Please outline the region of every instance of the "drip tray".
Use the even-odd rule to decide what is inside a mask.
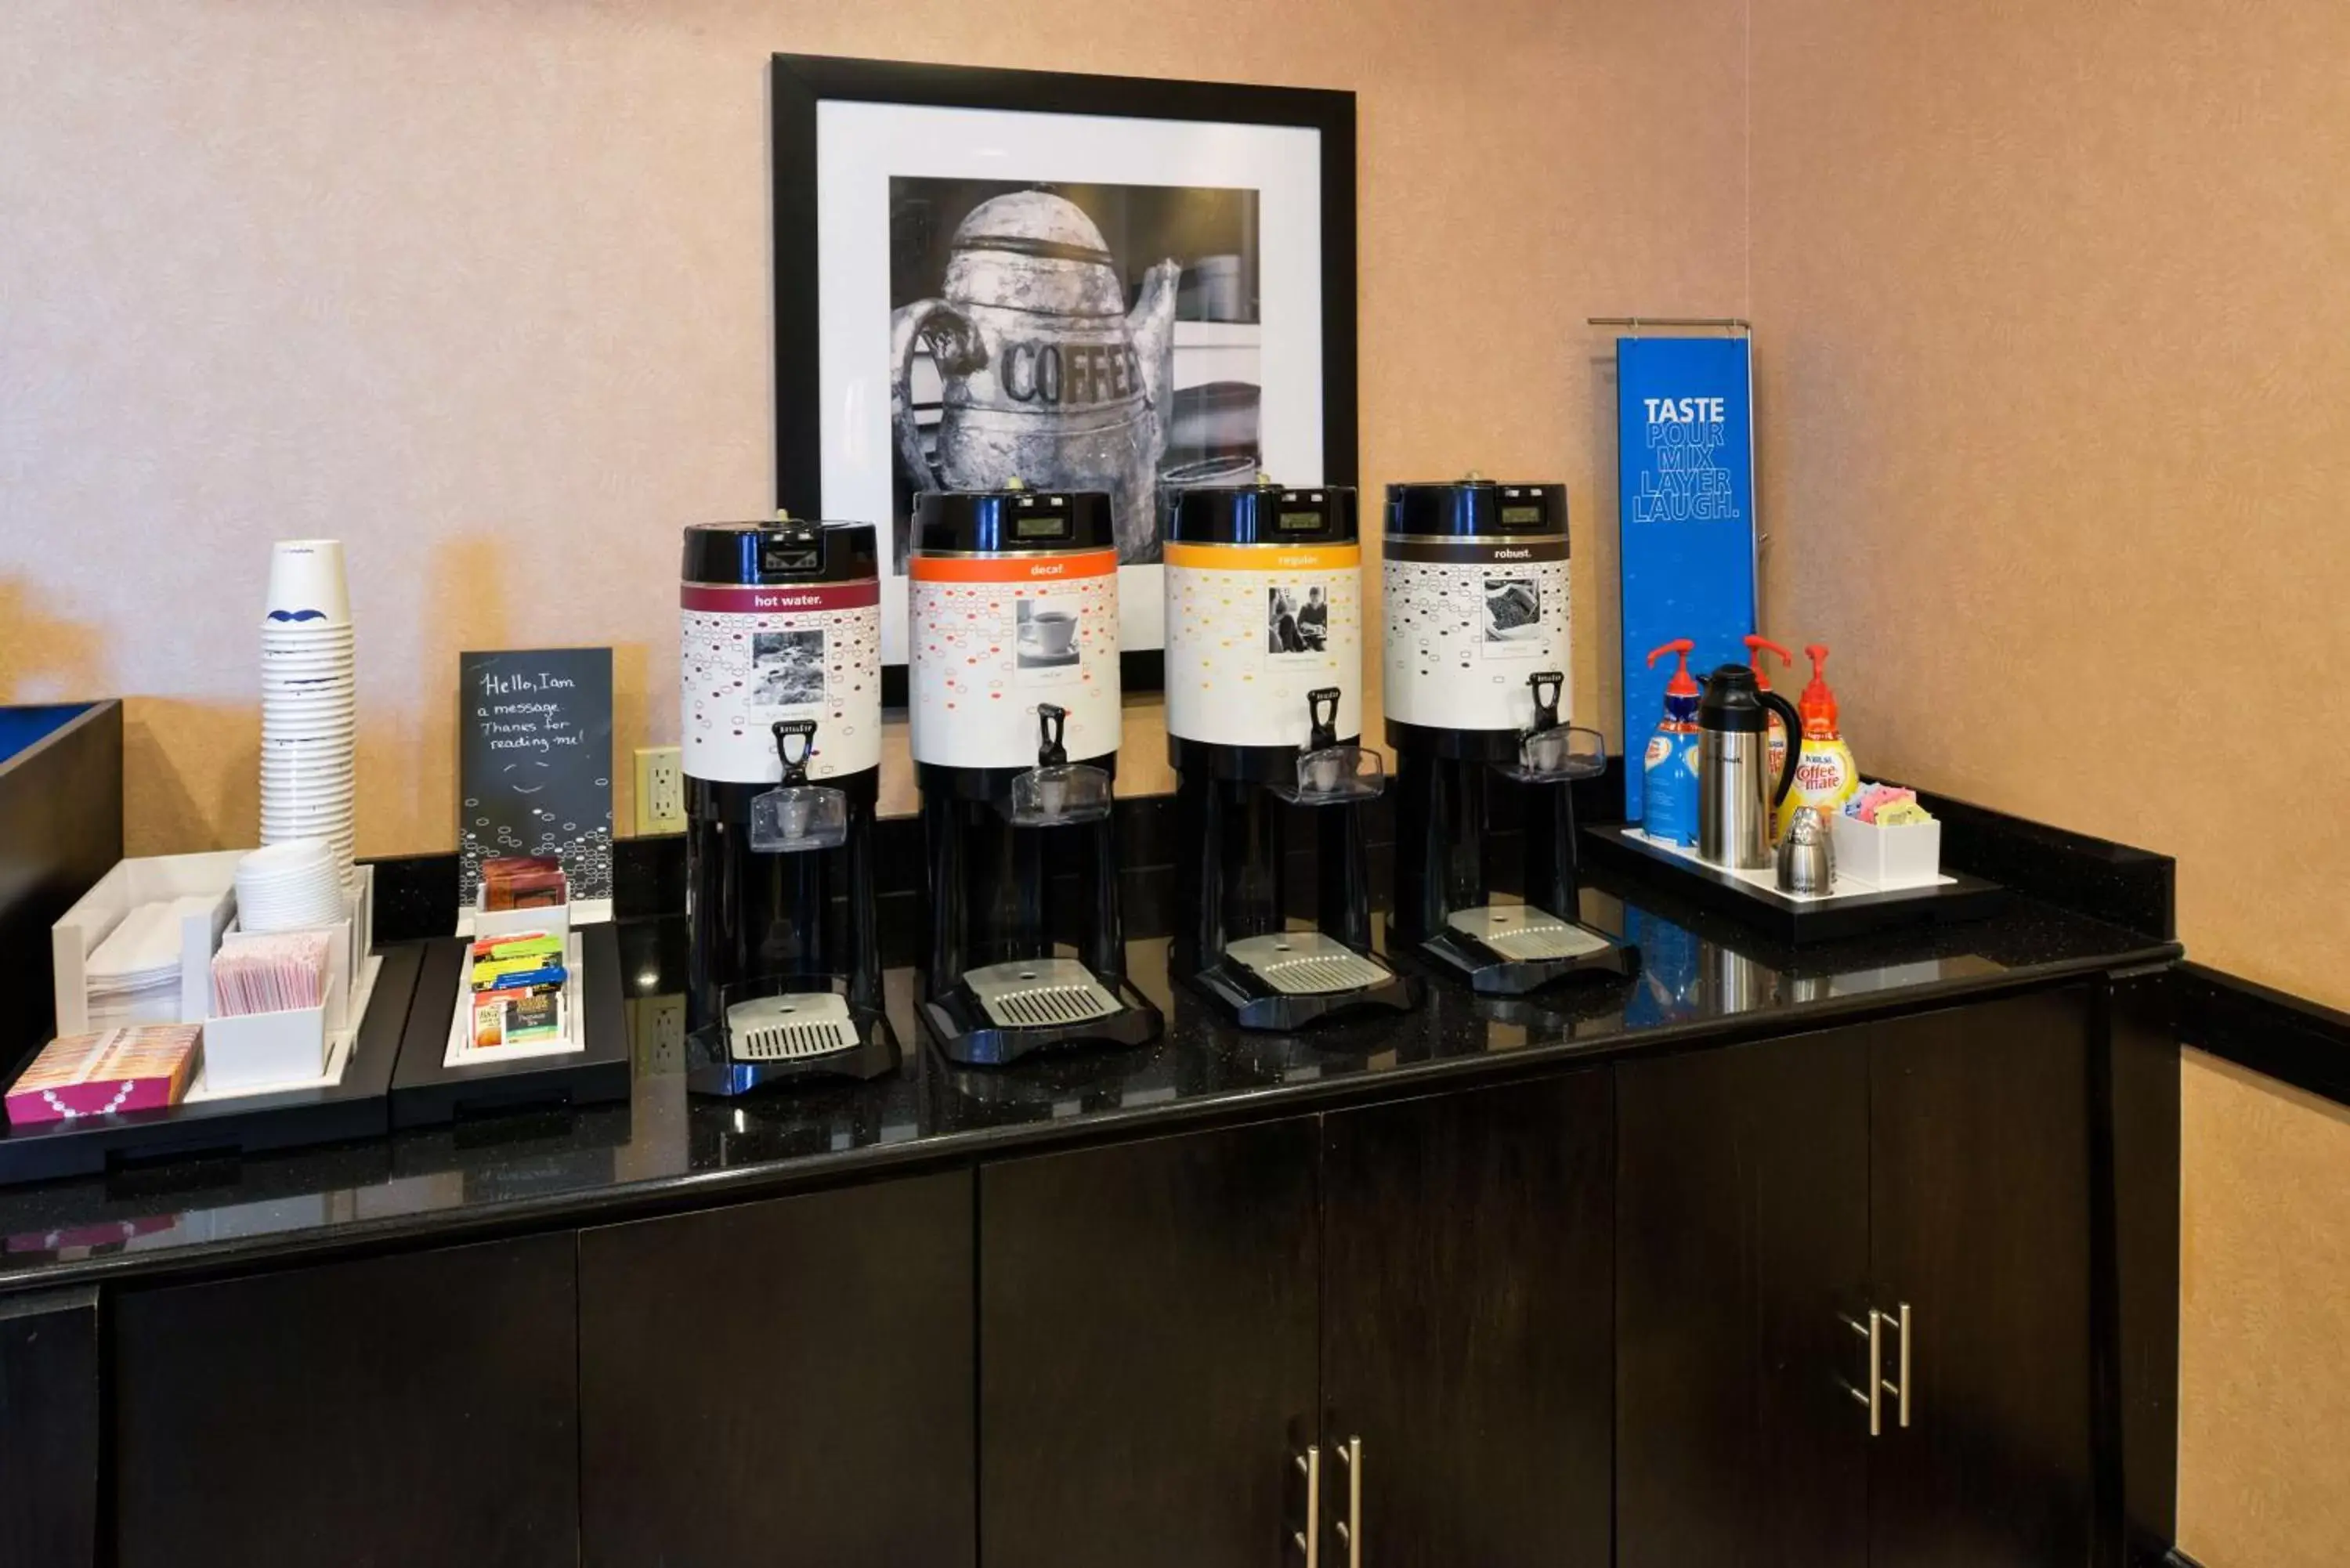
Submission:
[[[1228,944],[1225,955],[1246,969],[1273,990],[1286,995],[1325,995],[1361,990],[1388,981],[1391,974],[1385,967],[1321,932],[1296,931],[1246,938]]]
[[[1058,1027],[1086,1023],[1120,1012],[1124,1005],[1080,961],[1054,958],[989,965],[965,972],[963,981],[996,1028]]]
[[[1611,944],[1603,936],[1529,905],[1492,906],[1459,911],[1449,917],[1448,928],[1476,941],[1503,958],[1513,961],[1544,961],[1577,958],[1604,950]]]
[[[729,1055],[740,1063],[774,1063],[804,1060],[853,1048],[861,1043],[845,998],[832,992],[815,992],[759,997],[729,1006],[726,1014]]]

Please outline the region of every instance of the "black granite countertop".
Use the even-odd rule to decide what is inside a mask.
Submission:
[[[1247,1035],[1219,1023],[1203,1002],[1169,985],[1163,940],[1132,945],[1133,979],[1167,1013],[1166,1034],[1151,1047],[1035,1060],[1006,1069],[959,1068],[922,1045],[913,1020],[910,970],[889,971],[889,1007],[907,1056],[900,1074],[868,1085],[809,1085],[734,1102],[689,1097],[675,1038],[685,957],[681,918],[629,919],[620,929],[637,1072],[630,1103],[484,1122],[264,1158],[184,1165],[0,1191],[0,1291],[107,1278],[232,1269],[301,1253],[444,1241],[547,1225],[582,1224],[1087,1139],[1128,1137],[1505,1077],[1576,1060],[1787,1033],[1855,1017],[2177,958],[2176,945],[2019,896],[1991,919],[1793,950],[1659,895],[1600,874],[1586,879],[1584,919],[1640,945],[1646,961],[1638,981],[1603,980],[1540,1002],[1494,1005],[1439,983],[1420,1011],[1289,1038]]]

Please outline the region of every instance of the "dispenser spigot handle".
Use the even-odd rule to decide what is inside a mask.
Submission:
[[[1040,703],[1037,709],[1040,734],[1038,767],[1066,765],[1068,759],[1063,738],[1067,714],[1066,708],[1047,703]]]
[[[782,783],[789,786],[806,784],[806,770],[812,759],[817,725],[813,720],[778,721],[772,727],[782,768]]]
[[[1544,670],[1533,673],[1527,678],[1535,710],[1533,732],[1540,732],[1559,727],[1561,722],[1559,708],[1563,695],[1564,675],[1561,671]]]
[[[1336,729],[1342,689],[1331,687],[1311,690],[1307,696],[1310,731],[1306,750],[1316,751],[1337,745]]]

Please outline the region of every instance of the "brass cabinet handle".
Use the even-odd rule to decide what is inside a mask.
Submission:
[[[1883,1406],[1882,1350],[1884,1314],[1873,1308],[1868,1309],[1866,1323],[1848,1317],[1843,1319],[1846,1325],[1867,1342],[1867,1369],[1865,1388],[1846,1385],[1846,1391],[1867,1409],[1869,1436],[1873,1438],[1881,1436],[1883,1428]]]
[[[1305,1478],[1306,1495],[1304,1531],[1293,1532],[1293,1542],[1302,1550],[1305,1568],[1318,1568],[1319,1553],[1320,1449],[1318,1444],[1309,1444],[1302,1455],[1294,1456],[1294,1463]]]
[[[1335,1450],[1340,1461],[1347,1466],[1347,1515],[1334,1526],[1339,1539],[1347,1546],[1347,1568],[1362,1568],[1362,1526],[1363,1449],[1360,1437],[1352,1437]]]

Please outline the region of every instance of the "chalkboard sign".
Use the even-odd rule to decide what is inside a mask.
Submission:
[[[559,855],[574,900],[611,898],[613,854],[611,768],[613,725],[612,655],[609,648],[463,652],[460,673],[460,815],[461,905],[474,905],[483,860],[506,855]]]

